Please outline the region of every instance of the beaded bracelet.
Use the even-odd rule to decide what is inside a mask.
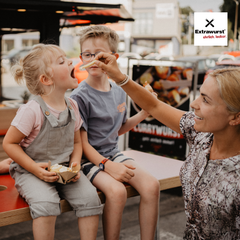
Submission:
[[[127,83],[130,79],[128,75],[125,74],[125,76],[126,76],[124,80],[118,83],[116,83],[117,85],[121,87]]]

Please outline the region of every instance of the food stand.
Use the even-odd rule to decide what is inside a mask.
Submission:
[[[137,65],[133,65],[132,72],[132,79],[142,86],[145,82],[149,83],[157,94],[158,99],[172,106],[185,111],[190,111],[190,98],[193,94],[192,85],[194,84],[192,80],[193,76],[194,66],[191,67],[183,62],[171,61],[148,61],[140,60]],[[185,159],[187,151],[186,141],[181,134],[175,132],[151,116],[141,122],[129,132],[127,140],[127,145],[129,148],[146,152],[151,152],[155,154],[164,155],[181,159]],[[129,104],[130,110],[130,116],[134,115],[142,109],[130,99]]]

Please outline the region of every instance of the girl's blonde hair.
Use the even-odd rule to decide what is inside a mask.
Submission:
[[[112,51],[116,53],[118,50],[119,37],[117,33],[113,30],[108,27],[101,25],[93,25],[95,26],[91,26],[85,27],[81,30],[79,35],[80,37],[80,45],[81,49],[82,47],[83,42],[90,38],[102,38],[106,40],[111,50]]]
[[[215,78],[217,82],[219,89],[221,97],[227,106],[227,109],[232,113],[236,113],[240,112],[240,68],[238,67],[228,67],[230,68],[217,69],[210,73],[209,74],[210,76]]]
[[[37,95],[43,95],[45,94],[42,86],[40,82],[40,75],[44,75],[49,78],[53,77],[52,76],[52,72],[51,65],[53,60],[52,56],[60,53],[65,54],[61,48],[55,45],[36,44],[31,50],[24,58],[20,60],[18,64],[14,65],[11,69],[12,74],[15,80],[19,84],[24,80],[26,81],[26,85],[28,89],[32,94]]]

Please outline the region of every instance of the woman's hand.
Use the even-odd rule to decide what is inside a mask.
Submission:
[[[118,181],[123,182],[128,182],[133,176],[134,178],[134,171],[132,171],[136,168],[130,164],[124,163],[118,163],[110,161],[107,161],[105,164],[105,172],[106,172]]]
[[[48,172],[50,171],[46,170],[48,166],[48,163],[40,162],[41,163],[36,163],[34,170],[32,173],[37,177],[42,180],[46,182],[55,182],[57,181],[59,177],[58,177],[57,173],[53,172]]]
[[[101,52],[96,56],[96,58],[95,59],[99,61],[96,61],[96,63],[108,76],[108,77],[116,82],[120,82],[124,80],[126,77],[120,70],[118,66],[116,56],[107,53]]]

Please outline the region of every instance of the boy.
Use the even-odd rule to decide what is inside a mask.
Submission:
[[[140,193],[139,219],[140,223],[141,239],[154,239],[154,234],[157,222],[158,213],[159,191],[159,183],[154,177],[139,167],[132,159],[125,156],[118,150],[118,136],[127,132],[148,116],[148,112],[142,111],[127,120],[126,100],[126,96],[123,90],[114,83],[110,81],[104,72],[94,64],[86,69],[89,74],[85,81],[81,82],[78,87],[72,92],[71,97],[77,101],[80,113],[84,122],[81,129],[84,157],[86,161],[82,162],[82,168],[84,173],[96,187],[102,191],[105,195],[106,199],[103,216],[103,223],[104,235],[106,240],[112,240],[119,239],[121,225],[122,213],[127,199],[127,195],[125,187],[121,182],[127,182],[135,188]],[[117,49],[119,38],[116,32],[104,26],[90,26],[83,29],[80,35],[80,44],[82,52],[80,57],[84,64],[90,63],[99,52],[107,52],[112,54],[118,59]]]

